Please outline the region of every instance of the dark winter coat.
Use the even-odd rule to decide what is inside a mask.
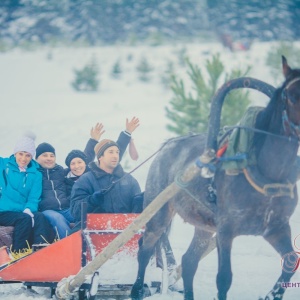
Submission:
[[[42,199],[39,206],[39,211],[50,210],[61,210],[66,209],[70,207],[70,197],[72,188],[74,183],[79,177],[78,176],[67,178],[67,175],[70,171],[69,167],[64,169],[61,165],[57,165],[52,169],[40,168],[43,175],[43,184]],[[87,161],[90,162],[94,160],[95,156],[94,147],[98,142],[93,139],[89,139],[84,150],[87,157]],[[121,132],[117,141],[120,148],[120,157],[123,155],[129,142],[130,142],[131,137],[123,132]],[[89,171],[88,165],[84,173]]]
[[[55,211],[66,209],[70,207],[70,197],[72,186],[66,178],[66,174],[70,171],[68,168],[64,169],[61,165],[57,165],[51,169],[46,169],[41,167],[41,171],[43,175],[43,182],[42,199],[39,206],[39,211],[50,210],[57,210]],[[87,156],[89,161],[93,160],[95,155],[94,152],[94,146],[98,142],[90,138],[87,143],[86,147],[84,151]]]
[[[76,221],[80,221],[81,215],[81,202],[87,202],[87,213],[122,213],[141,212],[136,210],[135,196],[139,195],[141,191],[137,180],[129,174],[124,172],[122,166],[118,165],[112,174],[106,172],[99,168],[98,163],[94,162],[90,164],[90,172],[83,175],[76,181],[73,187],[71,195],[71,212]],[[101,196],[96,198],[94,193],[102,191],[105,192]],[[110,189],[106,192],[103,191]]]
[[[123,155],[130,141],[131,137],[122,131],[120,134],[116,143],[118,144],[120,152],[119,154],[120,162],[121,160]],[[94,148],[98,142],[94,139],[90,139],[88,142],[84,151],[88,159],[87,160],[88,162],[92,162],[94,160],[95,156]],[[72,177],[68,177],[69,172],[70,174],[70,169],[68,168],[66,169],[65,170],[65,180],[67,188],[67,195],[69,196],[71,195],[71,191],[74,184],[79,178],[81,176],[76,176],[72,174]],[[84,173],[88,172],[90,170],[88,166],[87,166],[85,171]]]
[[[42,173],[43,177],[42,184],[43,189],[42,190],[42,199],[39,206],[39,211],[50,210],[62,210],[68,208],[70,204],[70,200],[67,194],[67,190],[65,182],[65,172],[63,167],[59,165],[55,165],[55,167],[51,169],[42,168],[40,169]]]
[[[20,171],[15,158],[12,154],[9,158],[0,158],[0,211],[10,211],[23,212],[24,208],[29,208],[32,212],[36,212],[38,208],[38,203],[40,202],[41,192],[42,191],[41,184],[42,178],[41,174],[38,170],[39,166],[38,163],[33,160],[29,163],[28,167],[25,172],[20,172]]]

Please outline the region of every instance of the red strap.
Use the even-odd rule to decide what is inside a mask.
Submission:
[[[219,148],[216,154],[216,157],[220,157],[224,155],[223,154],[226,152],[228,145],[228,143],[224,144],[221,148]]]

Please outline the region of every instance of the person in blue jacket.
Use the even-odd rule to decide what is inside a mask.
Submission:
[[[34,141],[35,137],[31,132],[19,139],[16,144],[13,152],[14,154],[7,158],[0,158],[0,226],[13,226],[14,228],[12,239],[12,245],[11,250],[15,253],[24,253],[33,244],[53,243],[54,235],[54,231],[49,223],[42,213],[38,212],[38,206],[41,200],[42,184],[42,175],[39,170],[39,166],[37,162],[33,160],[35,153],[35,146]]]
[[[43,184],[42,199],[39,205],[39,208],[49,221],[57,233],[58,238],[61,239],[65,237],[71,233],[71,227],[70,225],[76,221],[70,211],[70,196],[72,187],[75,181],[83,174],[89,171],[88,163],[94,160],[95,157],[94,148],[97,143],[104,132],[102,123],[98,123],[90,130],[91,137],[88,141],[84,152],[77,150],[72,150],[67,156],[65,161],[68,168],[64,168],[56,163],[56,159],[55,150],[53,146],[47,143],[43,143],[38,146],[36,150],[36,159],[41,166],[41,170],[43,175]],[[131,121],[126,120],[126,130],[121,132],[117,142],[119,143],[123,154],[131,139],[131,134],[139,125],[139,119],[134,117]]]
[[[142,210],[142,206],[141,189],[136,179],[130,173],[125,173],[122,167],[119,163],[120,157],[120,149],[118,143],[108,139],[104,139],[95,146],[95,153],[98,160],[89,164],[90,171],[82,175],[74,184],[71,195],[71,212],[78,223],[81,218],[81,207],[82,202],[87,202],[87,213],[140,213]]]

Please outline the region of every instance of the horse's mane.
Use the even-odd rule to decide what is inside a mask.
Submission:
[[[284,85],[283,86],[275,90],[274,94],[273,95],[265,109],[262,110],[257,116],[255,124],[255,128],[263,131],[270,132],[270,124],[274,113],[278,112],[278,110],[282,108],[281,105],[281,101],[278,101],[278,98],[282,96],[281,95]],[[255,133],[253,141],[254,146],[257,152],[261,148],[265,140],[266,136],[266,134],[262,133]],[[279,134],[281,123],[281,122],[276,123],[278,124],[272,124],[272,133],[277,133]]]
[[[161,148],[162,148],[167,144],[171,143],[172,142],[183,141],[191,138],[192,137],[198,137],[198,136],[203,134],[201,133],[197,133],[191,132],[187,134],[182,136],[172,137],[168,139],[161,144]]]

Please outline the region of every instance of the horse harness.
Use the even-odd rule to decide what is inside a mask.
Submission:
[[[275,183],[268,180],[260,174],[258,170],[253,166],[248,165],[240,170],[234,175],[238,175],[239,173],[243,173],[248,182],[255,190],[268,197],[280,197],[285,196],[290,198],[294,198],[294,190],[297,180],[297,176],[287,179],[285,183]],[[300,125],[296,125],[289,119],[286,106],[289,102],[295,103],[295,99],[289,96],[288,90],[292,85],[300,80],[300,76],[289,82],[283,90],[281,95],[285,108],[282,113],[282,121],[284,132],[287,136],[275,135],[279,138],[287,139],[287,141],[296,140],[299,144],[300,136]],[[216,164],[228,160],[237,160],[245,159],[245,153],[238,153],[234,156],[229,158],[222,157],[226,151],[227,145],[225,144],[217,151],[216,158],[207,164],[202,162],[198,159],[195,164],[200,168],[208,168],[213,175],[216,169]],[[251,130],[274,136],[275,134],[253,128],[242,126],[231,126],[225,135],[230,134],[234,128],[239,128],[247,130]]]
[[[294,198],[294,193],[295,183],[293,184],[288,181],[285,183],[275,183],[267,182],[266,179],[261,176],[255,168],[248,167],[243,169],[243,173],[248,182],[255,190],[268,197],[281,197],[286,196],[292,198]]]
[[[284,109],[282,113],[282,117],[284,132],[287,134],[293,135],[300,139],[300,125],[297,125],[293,123],[293,122],[289,120],[288,115],[286,109]],[[282,100],[284,101],[285,107],[288,102],[290,102],[295,103],[295,99],[292,98],[294,97],[289,97],[289,94],[288,89],[296,82],[300,80],[300,77],[297,77],[289,82],[283,90],[282,93]]]
[[[296,178],[289,180],[289,179],[284,183],[276,183],[266,182],[267,180],[262,176],[259,173],[254,167],[249,166],[243,169],[243,173],[245,177],[251,186],[256,190],[266,196],[271,197],[277,197],[286,196],[294,199],[294,190],[296,183]],[[293,123],[289,118],[285,107],[282,113],[282,121],[283,127],[285,134],[289,135],[289,139],[295,136],[299,143],[300,135],[300,126]],[[285,106],[290,102],[295,103],[295,99],[289,97],[289,92],[288,90],[292,85],[300,80],[300,77],[297,77],[289,82],[283,90],[281,95]]]

